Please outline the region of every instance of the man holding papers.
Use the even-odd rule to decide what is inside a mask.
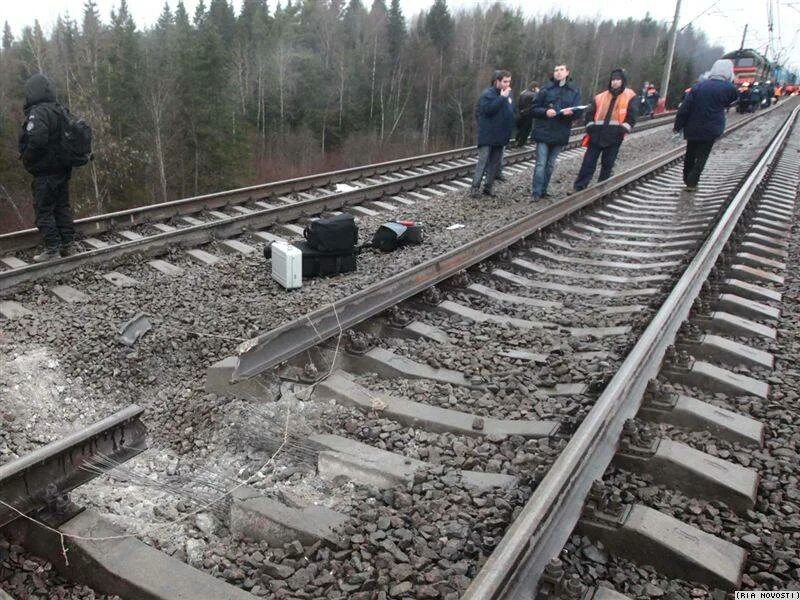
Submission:
[[[581,114],[580,99],[580,90],[572,83],[567,66],[559,63],[555,68],[549,84],[540,91],[533,103],[532,113],[534,118],[533,140],[537,143],[537,154],[532,186],[532,194],[534,202],[547,196],[547,190],[558,154],[564,145],[568,143],[572,121]]]

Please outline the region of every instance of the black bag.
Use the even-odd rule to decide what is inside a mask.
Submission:
[[[309,243],[300,241],[291,244],[302,251],[302,278],[308,278],[322,276],[328,276],[355,271],[357,267],[357,255],[360,249],[352,247],[347,250],[336,252],[322,252],[311,247]]]
[[[387,222],[380,226],[374,235],[371,246],[385,252],[395,251],[398,247],[410,244],[421,244],[424,238],[424,232],[421,224],[410,222]]]
[[[92,131],[89,125],[83,120],[72,115],[66,107],[59,106],[60,124],[59,157],[64,167],[76,167],[86,165],[92,158]]]
[[[346,214],[342,214],[320,218],[309,223],[304,230],[304,235],[309,247],[321,252],[340,252],[351,251],[358,243],[358,229],[352,215]]]

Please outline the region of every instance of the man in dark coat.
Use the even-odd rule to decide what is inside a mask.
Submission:
[[[19,139],[20,157],[26,170],[33,175],[32,188],[36,226],[44,237],[45,250],[33,258],[37,262],[43,262],[75,253],[73,216],[70,208],[68,187],[72,168],[64,165],[60,155],[61,109],[57,102],[53,85],[44,74],[35,74],[26,82],[24,112],[26,117]]]
[[[708,79],[695,85],[677,112],[674,125],[674,132],[682,132],[687,143],[683,171],[683,178],[687,191],[695,191],[709,155],[716,139],[721,136],[725,129],[726,109],[737,100],[737,91],[732,83],[734,75],[732,61],[725,59],[716,60],[709,73]]]
[[[476,196],[480,190],[481,180],[485,177],[483,194],[494,197],[492,189],[501,161],[504,147],[509,141],[514,123],[514,114],[511,93],[511,75],[508,71],[498,70],[493,73],[491,84],[480,96],[476,110],[478,133],[478,160],[472,182],[471,195]]]
[[[516,143],[518,147],[523,147],[526,143],[532,129],[533,123],[532,105],[539,91],[538,83],[531,83],[520,95],[517,101],[519,116],[516,124],[517,128]]]
[[[637,94],[631,89],[626,88],[627,78],[624,69],[614,69],[611,73],[607,89],[595,96],[591,103],[587,106],[585,114],[588,143],[579,173],[574,185],[576,191],[585,189],[589,184],[594,174],[598,160],[602,155],[599,182],[610,178],[622,141],[635,125],[638,112]]]
[[[532,105],[532,112],[534,119],[533,139],[537,144],[537,154],[532,185],[532,194],[534,202],[547,196],[547,190],[554,168],[557,157],[562,147],[568,143],[573,120],[580,115],[580,89],[572,83],[567,65],[561,64],[555,67],[550,83],[540,91]]]

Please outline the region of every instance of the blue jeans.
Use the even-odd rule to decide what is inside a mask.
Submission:
[[[532,189],[533,195],[541,197],[546,193],[555,165],[557,157],[563,146],[559,145],[551,145],[537,141],[537,155],[533,178]]]

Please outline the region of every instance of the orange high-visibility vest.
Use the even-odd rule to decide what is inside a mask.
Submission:
[[[638,95],[634,91],[628,88],[622,91],[617,98],[613,109],[613,113],[608,121],[608,125],[616,125],[624,127],[629,133],[631,130],[631,125],[625,122],[630,101]],[[592,121],[587,124],[587,127],[593,125],[604,125],[607,114],[613,97],[610,91],[607,90],[598,94],[594,98],[596,109]]]

